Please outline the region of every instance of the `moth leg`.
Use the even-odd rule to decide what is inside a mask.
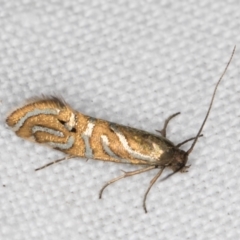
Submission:
[[[166,132],[167,126],[171,119],[180,114],[180,112],[178,112],[170,116],[165,120],[163,129],[161,130],[155,130],[158,132],[164,137],[166,137]]]
[[[41,167],[35,169],[35,171],[37,171],[45,168],[56,163],[58,163],[62,161],[67,160],[78,157],[76,156],[71,155],[64,157],[65,158],[58,159],[52,162],[46,164]]]
[[[143,203],[143,207],[146,214],[147,213],[146,202],[147,196],[150,190],[154,184],[161,175],[164,169],[165,168],[161,168],[160,170],[151,181],[149,186],[147,190],[144,195]]]
[[[178,148],[184,144],[195,139],[197,137],[193,137],[191,138],[186,140],[176,145],[177,149]],[[200,135],[198,136],[201,137],[204,135],[202,134]]]
[[[121,179],[132,176],[138,174],[149,171],[156,168],[156,166],[151,166],[149,167],[145,167],[147,168],[140,169],[133,171],[128,172],[124,172],[124,174],[118,177],[111,180],[104,185],[101,189],[99,193],[99,199],[103,198],[102,197],[102,194],[105,188],[111,184]]]

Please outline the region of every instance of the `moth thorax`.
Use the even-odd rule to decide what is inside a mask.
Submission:
[[[187,152],[184,151],[180,149],[175,149],[175,150],[172,162],[171,163],[170,167],[175,173],[175,171],[179,171],[181,169],[183,170],[186,164],[188,159],[188,155]]]

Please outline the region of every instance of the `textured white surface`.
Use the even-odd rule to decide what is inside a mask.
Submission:
[[[32,1],[28,0],[0,0],[0,119],[0,240],[40,239],[203,239],[240,239],[240,152],[239,148],[240,134],[240,77],[239,73],[240,59],[240,5],[238,0],[220,1],[164,1],[118,0],[114,1],[96,0],[51,0]],[[27,98],[44,94],[53,94],[62,96],[76,109],[90,115],[152,132],[162,127],[163,121],[170,114],[181,111],[181,115],[172,121],[167,136],[176,143],[195,135],[204,117],[214,87],[229,58],[235,43],[237,51],[225,77],[219,88],[211,115],[204,130],[204,136],[199,142],[190,157],[191,168],[187,174],[178,174],[166,181],[155,184],[148,197],[147,203],[149,214],[144,214],[142,207],[142,197],[154,172],[145,173],[131,178],[122,180],[106,189],[102,200],[98,200],[98,192],[106,181],[121,174],[120,169],[128,171],[136,169],[132,166],[89,160],[75,159],[57,164],[38,172],[34,169],[63,155],[48,148],[25,141],[17,137],[6,127],[5,118],[9,112],[23,103]]]

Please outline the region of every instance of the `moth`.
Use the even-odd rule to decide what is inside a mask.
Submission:
[[[159,135],[99,119],[87,116],[75,110],[63,100],[56,97],[45,97],[32,100],[22,107],[17,109],[8,116],[6,120],[7,125],[11,127],[17,136],[34,141],[41,144],[45,144],[66,154],[66,157],[47,164],[35,170],[39,170],[58,162],[76,157],[136,165],[140,165],[144,167],[134,171],[124,172],[124,174],[107,182],[100,191],[99,198],[101,198],[105,188],[111,184],[121,179],[145,172],[155,169],[160,169],[153,179],[152,179],[143,199],[143,207],[145,212],[147,212],[146,203],[147,196],[151,188],[160,176],[165,168],[170,168],[173,172],[166,177],[165,179],[179,172],[185,172],[191,165],[187,165],[188,157],[193,150],[201,134],[211,109],[218,86],[227,70],[235,51],[235,46],[229,61],[215,87],[208,110],[202,124],[195,137],[186,140],[176,145],[166,138],[166,131],[169,121],[180,113],[175,113],[165,120],[164,126]],[[179,148],[188,141],[193,141],[191,147],[186,151]]]

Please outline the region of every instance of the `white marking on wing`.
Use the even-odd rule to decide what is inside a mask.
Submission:
[[[65,150],[69,149],[73,146],[74,142],[74,140],[75,140],[73,136],[70,136],[67,141],[66,143],[59,143],[51,142],[47,142],[47,144],[54,148],[59,148],[57,149]]]
[[[83,133],[83,135],[90,137],[92,134],[95,124],[93,122],[89,122],[86,129]]]
[[[125,159],[118,156],[110,149],[109,144],[109,140],[107,136],[106,135],[102,135],[101,137],[101,141],[103,146],[104,151],[111,157],[112,157],[120,161],[121,162],[125,163],[129,163],[131,161],[126,159]]]
[[[12,128],[14,131],[18,131],[22,126],[24,123],[28,118],[42,114],[51,115],[56,115],[61,111],[58,109],[33,109],[35,110],[26,113]]]
[[[75,115],[76,114],[72,113],[71,114],[69,121],[64,124],[64,125],[67,129],[67,130],[71,131],[73,127],[74,127],[76,123],[75,119]]]
[[[143,154],[132,149],[129,145],[125,137],[115,126],[111,125],[111,129],[115,132],[124,148],[131,156],[137,159],[139,159],[149,161],[157,160],[157,159],[151,156]]]
[[[55,130],[50,128],[39,126],[34,126],[32,129],[32,133],[35,133],[39,131],[44,132],[60,137],[64,137],[64,134],[60,131]]]
[[[81,136],[85,144],[85,157],[88,158],[92,158],[93,156],[93,150],[91,149],[90,142],[89,140],[92,134],[93,130],[95,126],[94,120],[90,118],[88,122],[88,123],[86,130],[81,134]]]

